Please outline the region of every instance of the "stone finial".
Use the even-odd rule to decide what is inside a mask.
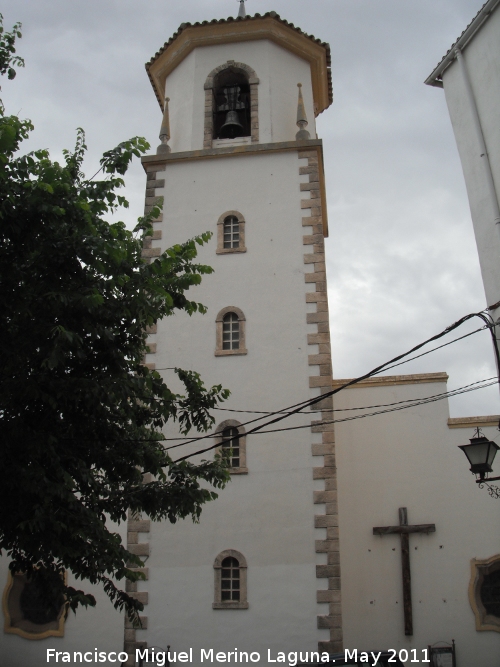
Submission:
[[[239,0],[240,4],[238,15],[238,18],[244,18],[246,17],[245,0]]]
[[[305,129],[308,124],[303,98],[301,89],[303,84],[299,83],[297,85],[299,89],[298,95],[297,118],[297,123],[296,123],[300,130],[296,134],[296,140],[306,140],[310,139],[310,133]]]
[[[169,153],[171,152],[171,147],[167,145],[170,138],[169,108],[168,104],[170,100],[167,96],[165,99],[164,111],[162,123],[159,136],[161,143],[157,148],[156,154]]]

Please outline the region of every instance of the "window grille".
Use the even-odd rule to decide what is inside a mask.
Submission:
[[[487,614],[489,614],[500,619],[500,569],[484,576],[483,582],[480,591],[480,597]]]
[[[475,616],[476,626],[476,631],[491,631],[500,632],[500,554],[497,554],[485,560],[473,558],[471,561],[471,579],[469,585],[469,600]]]
[[[221,601],[239,601],[241,588],[240,583],[240,566],[238,560],[233,557],[227,557],[222,561],[221,578]]]
[[[238,316],[233,312],[228,312],[223,319],[223,343],[222,350],[235,350],[239,349],[240,337],[240,326]]]
[[[223,245],[224,249],[238,248],[240,244],[240,225],[238,220],[235,216],[231,215],[224,219],[223,230]]]
[[[240,468],[240,439],[236,437],[239,435],[237,428],[233,427],[225,428],[222,434],[222,445],[221,443],[222,452],[226,454],[231,452],[230,465],[233,468]]]

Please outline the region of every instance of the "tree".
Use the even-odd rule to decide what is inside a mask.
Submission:
[[[197,373],[175,369],[186,390],[183,396],[171,391],[158,373],[145,368],[146,328],[179,310],[204,313],[204,306],[189,299],[185,292],[213,269],[195,262],[197,245],[209,241],[208,233],[171,248],[149,265],[141,256],[143,239],[152,234],[152,220],[160,214],[158,206],[140,221],[133,234],[120,222],[111,224],[102,217],[128,203],[118,193],[130,160],[150,148],[144,139],[136,137],[103,154],[99,180],[87,179],[80,170],[86,149],[83,130],[78,131],[75,151],[64,153],[64,163],[53,162],[45,149],[19,156],[17,150],[32,128],[31,122],[5,115],[2,108],[0,118],[0,361],[1,365],[0,408],[3,473],[0,489],[0,550],[10,558],[11,571],[23,571],[39,586],[48,605],[56,603],[64,595],[71,609],[96,603],[93,596],[65,584],[61,572],[69,569],[77,579],[101,584],[114,605],[134,617],[143,606],[117,587],[112,579],[136,581],[141,575],[133,569],[143,565],[139,558],[127,552],[118,534],[111,532],[108,523],[125,521],[128,513],[145,513],[153,519],[199,518],[203,503],[218,497],[213,488],[223,488],[229,477],[224,460],[174,463],[162,444],[162,428],[169,418],[178,420],[181,431],[207,430],[214,421],[209,411],[230,393],[219,385],[206,389]],[[12,72],[14,41],[11,32],[0,41],[0,73]],[[143,484],[143,473],[151,473],[153,481]]]

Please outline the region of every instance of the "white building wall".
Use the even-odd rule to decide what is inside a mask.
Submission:
[[[458,62],[456,60],[443,72],[443,83],[448,107],[462,164],[469,200],[488,306],[500,301],[500,225],[494,225],[494,213],[488,194],[488,190],[471,112]],[[462,52],[474,95],[496,187],[497,201],[500,195],[500,125],[498,118],[500,103],[500,10],[498,6]]]
[[[315,327],[306,323],[306,316],[315,304],[305,304],[305,293],[314,286],[304,282],[302,209],[299,168],[304,162],[295,151],[170,164],[155,177],[165,179],[164,198],[163,239],[153,243],[163,249],[208,230],[215,234],[209,245],[199,250],[199,261],[213,267],[216,271],[188,294],[208,307],[207,315],[177,315],[158,323],[158,333],[150,337],[158,346],[156,354],[147,358],[159,369],[175,366],[199,371],[207,384],[220,383],[232,391],[230,399],[223,405],[236,410],[276,410],[306,399],[318,391],[309,389],[308,355],[316,350],[306,342]],[[149,591],[149,603],[144,613],[150,618],[148,631],[137,631],[137,639],[163,648],[170,643],[175,650],[211,648],[222,651],[237,649],[259,651],[264,658],[268,650],[317,650],[317,641],[329,639],[328,630],[318,630],[316,617],[326,609],[316,603],[316,590],[328,584],[316,578],[316,564],[326,564],[326,554],[315,554],[315,539],[325,539],[325,530],[314,528],[314,513],[321,513],[321,506],[313,505],[313,491],[324,487],[312,479],[312,467],[317,464],[311,454],[311,442],[321,442],[321,436],[307,429],[247,437],[248,475],[235,475],[218,500],[204,507],[199,526],[187,520],[172,526],[164,523],[151,525],[149,569],[151,578],[142,586]],[[241,551],[248,563],[248,610],[214,610],[214,558],[226,548]],[[241,309],[246,316],[246,356],[215,357],[215,317],[222,308],[232,305]],[[244,216],[246,253],[216,255],[217,219],[227,210],[237,210]],[[245,423],[256,415],[217,411],[218,423],[231,417]],[[310,424],[310,418],[302,416],[284,422],[288,426]],[[206,440],[189,449],[193,450],[212,444]],[[182,456],[190,450],[184,447],[173,451]],[[179,434],[171,427],[168,436]],[[174,375],[165,372],[167,382]]]
[[[301,82],[311,138],[316,139],[311,76],[309,63],[268,40],[253,41],[195,48],[166,79],[166,94],[170,99],[171,139],[169,143],[173,152],[203,150],[205,100],[204,85],[207,77],[212,70],[230,60],[244,63],[253,69],[259,79],[258,91],[259,103],[259,143],[294,141],[297,130],[296,119],[298,94],[297,83]]]
[[[423,660],[422,649],[439,641],[456,641],[457,663],[460,667],[497,667],[500,654],[500,635],[496,632],[476,632],[475,618],[468,599],[471,558],[486,559],[499,552],[500,503],[478,488],[458,445],[467,444],[474,433],[472,428],[448,428],[447,421],[449,416],[447,400],[432,403],[391,413],[336,424],[336,442],[340,524],[344,647],[363,649],[418,649],[417,658]],[[410,382],[406,384],[388,384],[384,386],[361,386],[341,391],[335,398],[335,410],[394,403],[399,401],[438,394],[446,391],[446,382]],[[400,539],[398,535],[373,536],[373,527],[399,525],[399,507],[407,507],[409,524],[435,523],[436,533],[410,535],[410,550],[414,636],[404,636]],[[493,440],[499,434],[495,427],[482,428],[486,436]],[[337,419],[370,411],[335,413]]]

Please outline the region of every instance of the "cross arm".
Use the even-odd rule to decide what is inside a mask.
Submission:
[[[435,524],[419,524],[421,525],[398,526],[376,527],[373,528],[373,534],[376,535],[399,534],[422,533],[427,533],[435,532],[436,530]]]

